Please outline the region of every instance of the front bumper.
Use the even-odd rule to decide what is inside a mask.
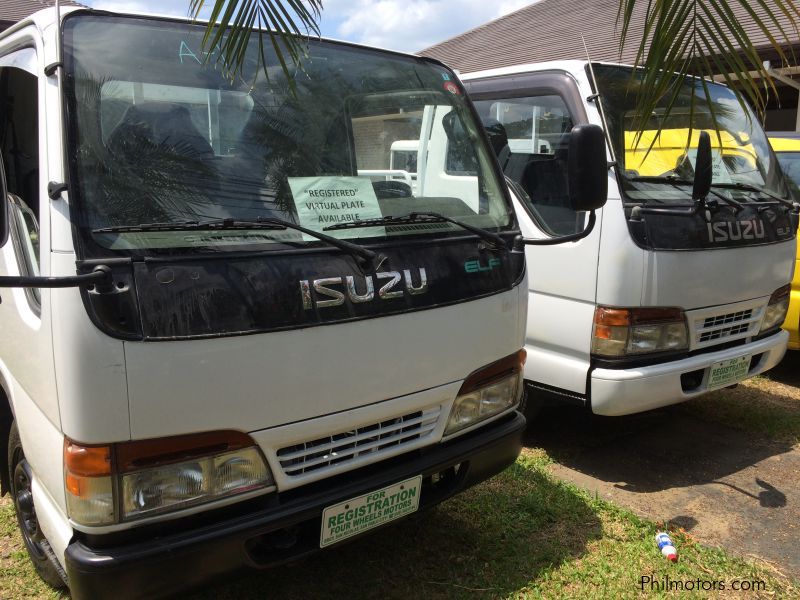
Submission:
[[[591,373],[591,409],[596,415],[617,416],[636,413],[682,402],[705,393],[709,368],[713,363],[746,355],[753,356],[747,378],[752,377],[773,367],[783,358],[789,336],[788,332],[782,331],[763,339],[743,345],[715,352],[701,354],[684,359],[649,366],[627,369],[612,369],[596,368]],[[682,375],[686,376],[686,382],[682,381]]]
[[[427,508],[498,473],[514,462],[520,451],[525,419],[517,411],[507,417],[454,440],[416,451],[308,486],[268,497],[271,506],[233,515],[213,523],[161,535],[151,532],[147,537],[112,545],[84,536],[72,542],[66,550],[66,564],[72,598],[76,600],[87,598],[155,598],[172,594],[244,567],[263,568],[291,560],[318,550],[322,512],[326,507],[417,475],[424,475],[419,509]],[[443,473],[444,477],[434,484],[430,476]]]

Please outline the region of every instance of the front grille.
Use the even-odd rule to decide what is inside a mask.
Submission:
[[[419,441],[430,435],[436,427],[441,411],[441,407],[437,406],[432,408],[411,413],[391,419],[282,448],[277,451],[277,456],[284,474],[291,477],[331,468],[370,454],[370,458],[379,459],[381,454],[396,453],[397,450],[406,446],[417,445]]]
[[[739,311],[732,313],[706,318],[704,322],[704,328],[715,327],[721,325],[749,320],[752,315],[752,309],[748,309],[746,310]]]
[[[699,341],[703,343],[711,341],[725,339],[742,334],[746,334],[749,330],[749,324],[743,324],[738,326],[725,328],[714,331],[701,334]]]
[[[744,333],[748,332],[751,325],[752,309],[705,319],[704,330],[701,334],[699,339],[700,343],[708,341],[724,339]],[[733,325],[728,325],[732,323],[737,323]]]
[[[757,300],[689,312],[688,315],[691,323],[692,337],[691,350],[699,349],[753,336],[758,333],[766,304],[766,300]]]

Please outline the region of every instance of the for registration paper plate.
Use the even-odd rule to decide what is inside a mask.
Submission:
[[[421,475],[393,485],[326,508],[323,513],[320,543],[320,547],[328,546],[418,510],[422,479]]]
[[[711,365],[707,387],[709,390],[733,384],[743,379],[748,373],[750,364],[751,356],[743,356],[718,362]]]

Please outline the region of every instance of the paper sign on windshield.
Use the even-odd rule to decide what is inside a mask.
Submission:
[[[728,170],[724,162],[722,154],[718,148],[714,149],[711,149],[712,179],[712,183],[732,183],[732,179]],[[697,149],[691,149],[686,152],[693,169],[695,168],[697,155]]]
[[[340,223],[383,217],[370,179],[359,177],[289,177],[288,182],[292,192],[300,224],[309,229],[322,232],[325,227]],[[367,228],[324,231],[328,235],[339,238],[385,236],[385,227],[371,227]],[[304,234],[304,239],[308,241],[317,239]]]

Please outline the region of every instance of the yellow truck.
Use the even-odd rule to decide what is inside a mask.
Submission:
[[[745,133],[736,136],[726,131],[717,132],[710,129],[706,130],[698,129],[691,131],[691,142],[686,144],[690,131],[686,128],[674,129],[644,130],[639,137],[635,131],[625,131],[625,160],[626,170],[636,171],[636,175],[649,177],[670,174],[681,168],[686,160],[693,164],[699,137],[702,130],[709,133],[714,161],[714,180],[718,182],[729,172],[740,173],[756,170],[756,152]],[[720,161],[725,163],[725,169],[720,169]]]
[[[784,132],[778,133],[774,132],[768,134],[769,140],[785,174],[790,181],[796,188],[800,189],[800,132]],[[788,349],[800,350],[800,251],[799,249],[792,282],[789,310],[783,326],[790,334],[790,339],[788,345]]]

